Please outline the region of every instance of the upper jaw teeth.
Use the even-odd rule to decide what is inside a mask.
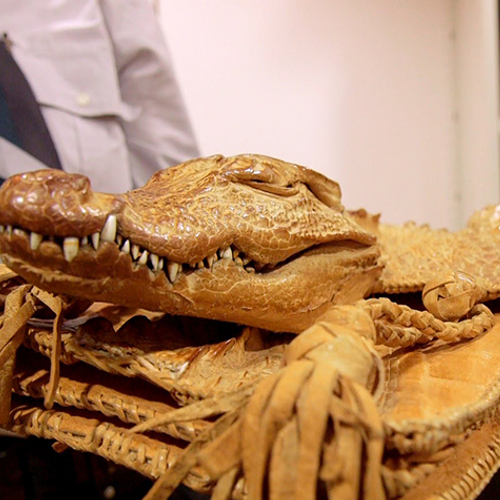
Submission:
[[[101,237],[102,241],[114,242],[116,237],[117,227],[117,220],[116,215],[109,215],[101,232]]]
[[[150,260],[154,270],[157,271],[159,267],[159,263],[160,259],[158,255],[154,254],[151,254],[150,256]]]
[[[150,252],[117,233],[117,215],[109,215],[101,232],[96,232],[83,238],[73,237],[65,237],[62,241],[62,250],[66,261],[71,262],[77,257],[81,247],[85,247],[87,251],[93,247],[97,252],[102,242],[115,243],[122,253],[129,254],[137,266],[147,266],[154,271],[153,275],[163,270],[171,283],[177,280],[180,275],[187,271],[189,272],[196,269],[205,269],[211,270],[218,260],[231,260],[239,267],[249,272],[255,272],[252,261],[247,257],[239,253],[237,249],[229,246],[220,249],[199,262],[191,264],[186,264],[170,261],[166,258]],[[0,234],[5,234],[11,237],[24,237],[29,239],[29,244],[32,251],[37,251],[43,241],[58,242],[57,236],[45,236],[36,232],[27,232],[17,227],[0,225]]]
[[[92,244],[95,250],[97,251],[99,247],[100,239],[100,233],[98,232],[91,234],[91,238]]]
[[[138,245],[134,244],[132,244],[131,249],[131,254],[133,258],[133,260],[137,260],[141,252],[140,253],[140,248]]]
[[[148,260],[149,252],[146,250],[144,250],[141,255],[138,261],[138,264],[141,265],[145,266],[147,264]]]

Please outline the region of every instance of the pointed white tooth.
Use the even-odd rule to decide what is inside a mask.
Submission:
[[[251,261],[251,259],[247,257],[243,257],[242,260],[244,266],[248,265]]]
[[[221,258],[232,259],[232,252],[230,247],[225,248],[227,249],[222,250],[220,254]]]
[[[97,251],[99,247],[100,239],[100,233],[98,232],[91,234],[91,238],[92,244],[95,250]]]
[[[146,265],[148,260],[149,252],[146,250],[144,250],[139,259],[138,262],[139,265]]]
[[[162,258],[160,258],[158,266],[158,269],[161,270],[164,268],[164,259]]]
[[[233,259],[235,259],[239,256],[239,252],[240,253],[238,249],[234,249],[232,252]]]
[[[215,260],[214,255],[213,255],[206,257],[208,267],[211,269]]]
[[[78,255],[79,247],[79,238],[75,237],[65,237],[63,243],[63,248],[65,259],[70,262]]]
[[[9,236],[12,235],[12,231],[13,231],[12,225],[7,225],[6,227],[6,231]]]
[[[254,273],[256,272],[254,268],[252,267],[246,267],[245,270],[250,273]]]
[[[88,246],[89,244],[89,240],[88,236],[85,236],[81,239],[80,244],[82,246]]]
[[[34,232],[33,231],[30,235],[30,246],[33,251],[37,250],[39,247],[42,241],[43,237],[41,234]]]
[[[131,255],[132,253],[133,260],[137,260],[140,254],[140,248],[138,245],[134,244],[132,244],[131,249]]]
[[[114,242],[116,236],[117,224],[117,220],[116,215],[109,215],[103,228],[101,234],[102,241]]]
[[[155,254],[150,254],[150,260],[154,270],[156,271],[158,270],[159,260],[159,256]]]
[[[167,264],[167,271],[170,282],[174,282],[178,274],[180,267],[179,263],[169,261]]]
[[[241,258],[237,257],[234,260],[235,264],[239,266],[243,267],[243,262]]]
[[[203,261],[199,261],[201,262],[198,262],[196,267],[199,269],[205,268],[205,265]]]
[[[121,246],[123,242],[123,237],[121,235],[117,234],[116,237],[116,242],[118,246]]]
[[[123,244],[122,248],[121,246],[121,251],[128,254],[130,253],[130,240],[127,239]]]

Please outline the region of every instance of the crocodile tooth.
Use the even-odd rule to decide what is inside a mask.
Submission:
[[[5,228],[3,225],[0,225],[0,234],[2,234],[4,232]]]
[[[164,265],[164,259],[162,258],[159,259],[158,269],[161,270],[163,269]]]
[[[101,234],[102,241],[114,242],[116,236],[117,224],[117,220],[116,215],[109,215],[103,228]]]
[[[75,237],[65,237],[63,243],[63,248],[65,259],[70,262],[78,255],[79,247],[79,238]]]
[[[28,233],[25,231],[19,228],[14,228],[13,231],[14,234],[21,237],[28,237]]]
[[[148,260],[149,252],[146,250],[144,250],[141,255],[138,261],[138,264],[141,265],[146,265]]]
[[[159,256],[155,254],[151,253],[153,254],[150,254],[150,261],[152,265],[154,270],[156,271],[158,270],[159,260]]]
[[[205,268],[205,265],[203,261],[201,261],[197,263],[197,268],[200,269]]]
[[[132,253],[133,260],[137,260],[140,254],[140,248],[138,245],[134,244],[132,244],[131,249],[131,255]]]
[[[36,250],[38,249],[42,241],[43,237],[41,234],[35,232],[31,232],[30,237],[30,244],[31,250],[35,251]]]
[[[118,246],[121,246],[123,242],[123,237],[119,234],[117,234],[116,238],[116,242]]]
[[[82,246],[88,246],[89,244],[89,240],[88,236],[85,236],[81,239],[80,244]]]
[[[234,260],[235,264],[239,266],[243,267],[243,262],[241,258],[237,257]]]
[[[254,273],[256,272],[254,268],[252,267],[246,267],[245,270],[250,273]]]
[[[126,239],[121,248],[121,252],[123,252],[129,254],[130,252],[130,240]]]
[[[207,263],[207,267],[211,269],[212,268],[215,261],[214,255],[211,255],[206,258]]]
[[[240,253],[238,249],[234,249],[232,252],[233,259],[235,259],[239,256],[239,252]]]
[[[13,231],[12,225],[7,225],[5,229],[6,229],[6,233],[10,236],[12,235],[12,231]]]
[[[244,266],[248,265],[251,261],[251,259],[247,257],[243,257],[242,260],[242,262]]]
[[[230,259],[232,259],[232,252],[230,247],[228,247],[224,249],[219,251],[219,254],[221,258]]]
[[[92,244],[95,250],[97,251],[99,247],[100,239],[100,233],[98,232],[91,234],[91,238]]]
[[[167,271],[170,282],[174,282],[178,274],[180,266],[178,263],[168,261],[167,266]]]

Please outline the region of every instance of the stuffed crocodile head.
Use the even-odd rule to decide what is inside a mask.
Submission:
[[[343,211],[338,184],[311,170],[264,156],[242,155],[228,158],[217,156],[199,159],[156,173],[144,187],[119,195],[93,192],[86,176],[54,170],[45,170],[13,176],[0,188],[0,251],[6,264],[34,284],[50,291],[142,308],[229,321],[280,331],[300,332],[334,301],[344,303],[360,298],[369,291],[379,272],[375,237],[363,230]]]

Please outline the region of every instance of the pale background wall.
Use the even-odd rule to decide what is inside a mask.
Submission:
[[[488,203],[498,203],[500,182],[499,177],[499,102],[500,90],[498,38],[498,0],[458,0],[456,4],[455,14],[456,36],[456,73],[458,120],[457,140],[458,148],[458,175],[461,197],[459,204],[463,217],[471,211]]]
[[[353,208],[364,207],[373,212],[382,212],[384,221],[399,223],[408,220],[430,222],[433,226],[454,228],[462,224],[465,214],[473,208],[498,199],[497,172],[483,181],[490,186],[488,196],[470,196],[465,202],[462,191],[471,183],[467,171],[480,153],[460,144],[460,135],[466,135],[457,119],[463,106],[474,116],[474,85],[472,79],[459,86],[457,77],[470,59],[477,57],[473,49],[467,54],[457,53],[457,27],[473,39],[478,30],[464,21],[469,14],[481,18],[485,12],[469,6],[489,1],[455,0],[266,0],[185,0],[159,0],[160,16],[203,154],[253,152],[271,155],[313,167],[341,183],[346,207]],[[492,170],[492,148],[483,155],[484,169]],[[459,97],[471,88],[473,92],[465,98]],[[480,126],[484,113],[478,112]]]

